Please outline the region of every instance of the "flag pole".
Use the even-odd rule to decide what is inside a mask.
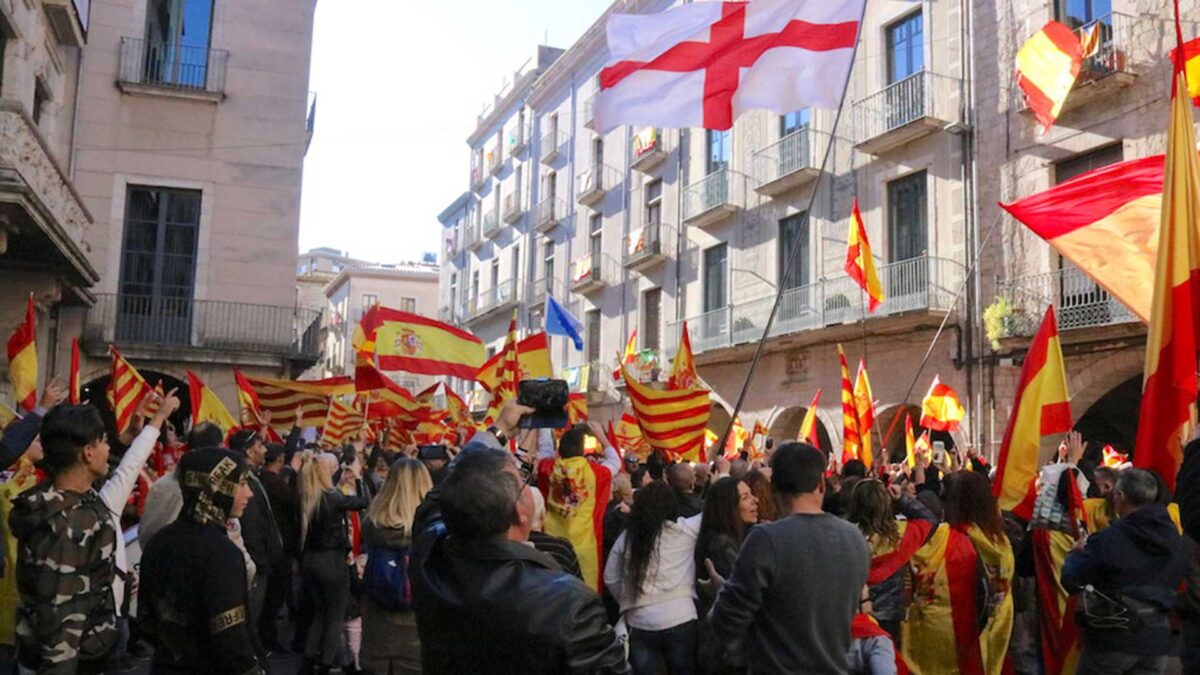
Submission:
[[[864,1],[856,29],[856,35],[851,62],[843,83],[843,93],[835,114],[833,125],[830,131],[828,143],[823,154],[820,167],[809,198],[804,217],[806,221],[810,218],[833,149],[848,94],[848,90],[861,40],[863,23],[865,19],[867,2]],[[777,315],[784,291],[784,284],[779,284],[762,335],[757,345],[740,391],[724,433],[717,447],[724,448],[732,431],[734,422],[739,414]],[[787,255],[788,261],[783,273],[783,279],[789,278],[799,259],[800,244],[796,241]]]

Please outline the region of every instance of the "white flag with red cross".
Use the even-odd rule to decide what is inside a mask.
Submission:
[[[697,127],[720,130],[729,129],[741,112],[762,107],[781,114],[809,107],[838,107],[852,63],[865,0],[755,0],[751,2],[694,2],[651,15],[612,14],[606,28],[611,61],[602,71],[594,111],[596,128],[601,134],[623,124],[678,128]]]

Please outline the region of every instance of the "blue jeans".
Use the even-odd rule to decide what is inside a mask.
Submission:
[[[660,664],[665,662],[667,675],[692,675],[695,671],[698,623],[695,619],[686,623],[662,631],[647,631],[635,628],[629,629],[629,662],[634,675],[655,675],[660,672]]]

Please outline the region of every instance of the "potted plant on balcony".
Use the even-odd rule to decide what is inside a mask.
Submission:
[[[1000,339],[1023,334],[1031,334],[1032,325],[1024,309],[1013,307],[1007,298],[997,296],[991,305],[984,310],[983,317],[985,333],[993,350],[998,352],[1001,348]]]

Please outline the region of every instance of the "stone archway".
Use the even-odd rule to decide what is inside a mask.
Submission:
[[[878,445],[881,438],[887,450],[887,462],[893,463],[904,461],[907,453],[905,433],[905,412],[911,417],[915,437],[919,437],[924,430],[919,424],[921,413],[920,406],[909,404],[904,406],[896,405],[880,410],[877,414],[875,428],[879,434],[872,433],[874,443]]]
[[[775,439],[777,444],[790,441],[797,440],[803,420],[809,408],[796,406],[787,408],[776,416],[771,425],[769,433],[771,437]],[[827,453],[832,450],[832,440],[818,410],[815,420],[815,424],[819,449]]]
[[[1116,388],[1132,378],[1141,378],[1144,368],[1144,351],[1132,349],[1125,349],[1109,356],[1097,359],[1069,359],[1066,364],[1068,379],[1068,391],[1071,395],[1071,411],[1074,419],[1079,420],[1103,397]]]
[[[146,369],[138,369],[144,380],[153,387],[161,382],[164,393],[175,389],[182,406],[171,417],[171,421],[179,431],[190,426],[191,414],[189,388],[186,382],[169,373]],[[102,371],[101,375],[81,385],[80,390],[81,402],[93,405],[98,409],[112,438],[117,437],[116,423],[111,404],[108,399],[108,390],[111,377],[108,371]]]
[[[1103,445],[1110,444],[1118,450],[1131,451],[1134,445],[1138,428],[1140,399],[1142,384],[1142,376],[1137,374],[1114,386],[1102,395],[1080,416],[1076,418],[1075,430],[1079,431],[1089,443],[1085,458],[1099,461]]]

